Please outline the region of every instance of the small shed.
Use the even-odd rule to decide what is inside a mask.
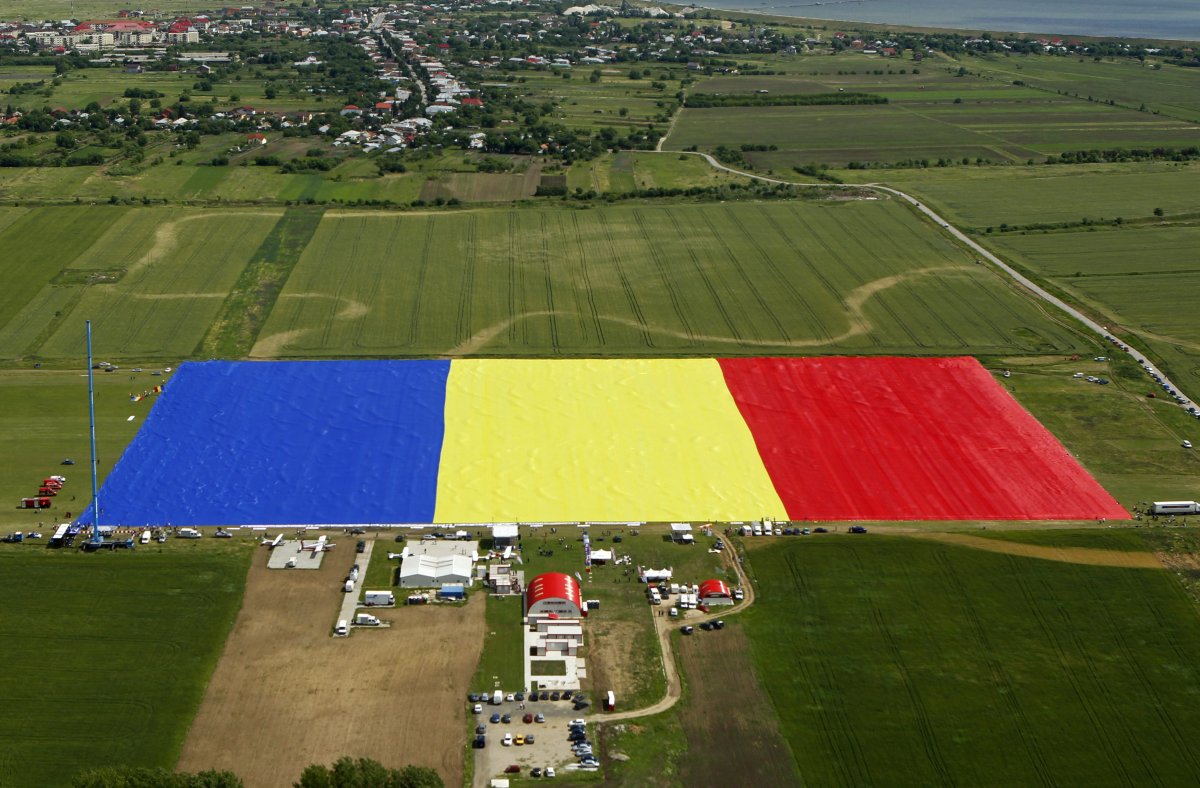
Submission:
[[[671,530],[672,540],[678,543],[690,544],[694,542],[693,530],[691,525],[686,523],[671,523]]]
[[[465,585],[460,584],[442,584],[438,595],[440,599],[459,601],[465,599],[466,595]]]

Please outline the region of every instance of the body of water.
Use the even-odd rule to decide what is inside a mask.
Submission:
[[[1017,32],[1200,41],[1200,0],[956,0],[826,0],[822,2],[799,0],[779,0],[775,5],[758,0],[697,0],[700,4],[725,9],[737,9],[779,15],[872,23],[949,28],[980,32]]]

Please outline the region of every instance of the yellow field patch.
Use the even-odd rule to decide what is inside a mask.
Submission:
[[[753,439],[726,386],[718,363],[713,359],[537,360],[455,360],[449,374],[445,407],[446,428],[440,463],[435,522],[686,520],[736,520],[768,516],[786,518],[786,512],[759,457]]]

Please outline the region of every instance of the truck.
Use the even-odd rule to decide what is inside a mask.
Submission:
[[[1187,515],[1200,513],[1200,503],[1193,501],[1161,501],[1152,503],[1152,514],[1159,515]]]
[[[499,690],[495,690],[492,694],[489,701],[490,705],[502,705],[504,698],[504,693]]]
[[[354,622],[355,626],[378,626],[382,623],[380,619],[373,615],[364,613],[359,613],[355,615]]]
[[[364,605],[369,607],[372,606],[391,606],[395,604],[395,598],[391,591],[368,590],[364,592]]]

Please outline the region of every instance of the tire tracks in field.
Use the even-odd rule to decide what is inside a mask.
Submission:
[[[1057,783],[1039,745],[1037,737],[1030,734],[1032,727],[1019,699],[1017,691],[1002,662],[995,658],[992,643],[966,588],[952,564],[942,551],[935,551],[935,560],[955,597],[960,602],[967,619],[969,627],[999,695],[1012,718],[1012,725],[1042,786],[1055,786]]]
[[[729,336],[697,334],[648,324],[642,319],[637,320],[613,315],[595,315],[595,320],[623,325],[637,329],[643,333],[647,347],[654,347],[650,334],[686,340],[693,342],[722,343],[751,348],[800,348],[821,347],[839,343],[867,333],[874,327],[862,312],[872,297],[906,280],[938,273],[970,271],[959,266],[937,266],[897,274],[868,282],[848,294],[843,302],[850,317],[850,327],[840,334],[823,339],[760,340]],[[479,331],[462,343],[448,350],[443,356],[451,358],[480,352],[487,344],[520,321],[549,315],[570,316],[571,312],[540,310],[512,316]],[[627,291],[631,307],[641,317],[640,310],[632,293]],[[619,272],[623,286],[629,287],[623,273]]]
[[[1127,750],[1133,754],[1144,776],[1133,780],[1130,784],[1139,786],[1147,784],[1147,779],[1157,786],[1165,786],[1123,715],[1119,713],[1119,706],[1114,700],[1110,686],[1101,675],[1092,649],[1082,641],[1068,609],[1057,603],[1055,607],[1063,625],[1059,628],[1081,659],[1077,660],[1077,664],[1081,663],[1086,671],[1089,682],[1096,690],[1095,694],[1112,713],[1108,714],[1108,726],[1116,729],[1120,739],[1130,744]],[[1054,591],[1043,577],[1039,577],[1039,582],[1048,598],[1054,599]],[[1126,651],[1123,655],[1137,671],[1136,663]],[[1089,586],[1088,580],[1081,580],[1076,588]],[[1093,601],[1099,599],[1100,595],[1088,594]]]
[[[315,327],[283,331],[258,339],[248,355],[252,359],[266,359],[276,357],[286,346],[300,337],[314,331]],[[337,295],[314,293],[294,293],[281,295],[279,299],[331,299],[343,305],[342,309],[333,316],[332,320],[350,320],[360,318],[369,313],[369,307],[360,301]]]
[[[930,714],[915,680],[911,674],[901,649],[888,623],[887,618],[879,608],[873,595],[866,596],[871,622],[883,642],[903,686],[913,712],[921,743],[927,759],[941,785],[953,786],[958,784],[941,751]],[[857,550],[852,548],[850,552],[856,565],[861,569],[866,569]]]
[[[1065,678],[1102,745],[1100,748],[1110,768],[1110,773],[1120,778],[1123,785],[1137,785],[1121,759],[1114,757],[1115,747],[1110,731],[1097,711],[1090,696],[1081,685],[1075,669],[1075,660],[1067,651],[1059,637],[1059,628],[1054,626],[1047,618],[1040,601],[1030,588],[1016,557],[1010,555],[1007,559],[1011,576],[1042,635],[1042,641],[1050,644],[1057,658],[1060,671]]]
[[[821,688],[823,694],[820,698],[810,695],[813,705],[819,708],[818,715],[821,719],[820,734],[830,753],[844,756],[849,751],[850,757],[834,757],[830,759],[844,786],[864,786],[873,784],[868,761],[864,755],[857,735],[847,716],[837,682],[830,668],[830,660],[818,653],[818,658],[810,661],[802,657],[796,660],[796,664],[804,675],[808,686]],[[812,592],[802,568],[798,566],[794,553],[787,553],[785,560],[797,591],[813,611],[814,618],[821,619],[821,596]],[[803,769],[797,757],[797,764],[803,775]]]

